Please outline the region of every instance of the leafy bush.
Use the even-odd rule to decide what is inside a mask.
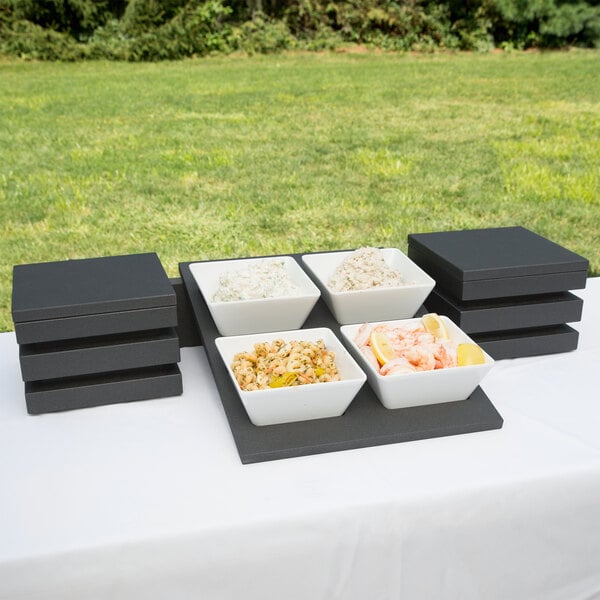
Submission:
[[[186,0],[130,0],[128,3],[122,19],[122,29],[127,33],[134,34],[143,33],[163,25],[175,17],[178,13],[186,4]]]
[[[208,0],[204,2],[193,0],[187,3],[185,7],[170,20],[157,28],[144,31],[132,38],[128,46],[128,59],[136,61],[152,61],[168,59],[172,60],[192,56],[203,56],[213,52],[230,52],[230,27],[224,20],[231,10],[224,6],[220,0]]]
[[[91,37],[86,47],[86,58],[91,59],[128,60],[130,40],[124,33],[121,24],[118,20],[114,19],[97,29]]]
[[[600,7],[597,0],[448,0],[441,2],[430,0],[0,0],[0,53],[49,60],[110,59],[140,61],[154,61],[238,50],[254,53],[276,52],[291,48],[332,49],[349,43],[373,46],[385,49],[431,51],[442,48],[486,51],[495,46],[523,49],[529,47],[556,48],[568,45],[600,47]]]
[[[579,2],[574,4],[564,4],[551,11],[547,19],[540,23],[540,28],[539,32],[541,45],[549,47],[557,47],[564,45],[565,41],[570,44],[581,44],[587,46],[600,46],[600,6],[591,6],[584,2]]]
[[[94,30],[111,18],[117,18],[121,16],[127,4],[127,0],[3,0],[3,4],[6,12],[11,14],[12,21],[27,21],[44,29],[66,33],[78,40],[84,40],[92,34]]]
[[[270,53],[279,52],[294,47],[294,39],[286,23],[279,21],[273,20],[262,13],[257,12],[251,20],[247,21],[235,30],[235,34],[234,43],[235,49],[242,50],[249,54],[262,53]]]
[[[299,38],[310,38],[312,32],[321,32],[326,31],[337,32],[342,40],[349,42],[373,45],[386,48],[407,50],[419,46],[426,47],[457,47],[456,38],[452,33],[446,5],[438,3],[428,3],[417,0],[407,0],[400,2],[385,0],[345,0],[341,2],[322,4],[317,0],[300,0],[288,8],[285,13],[285,18],[292,32]]]
[[[232,30],[226,19],[230,11],[220,0],[209,0],[205,2],[193,1],[187,2],[186,7],[160,26],[136,29],[131,27],[131,22],[125,23],[114,20],[97,30],[89,41],[87,58],[103,58],[134,61],[147,61],[174,60],[191,56],[202,56],[215,52],[230,52],[232,48]]]
[[[494,40],[497,45],[508,44],[520,49],[534,46],[539,47],[558,47],[566,45],[578,44],[586,46],[598,46],[600,39],[600,7],[589,2],[556,0],[484,0],[483,11],[488,15]]]
[[[49,60],[53,61],[57,60],[70,61],[80,60],[85,57],[84,47],[67,34],[43,28],[28,21],[15,21],[8,27],[3,28],[0,40],[0,54],[20,57],[26,59]]]
[[[446,6],[448,13],[448,18],[451,23],[451,31],[455,38],[460,49],[465,50],[472,50],[483,51],[490,50],[494,45],[494,40],[491,32],[492,24],[491,19],[481,1],[482,0],[449,0]]]

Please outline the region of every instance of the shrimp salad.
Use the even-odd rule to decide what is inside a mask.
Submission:
[[[329,287],[335,292],[354,291],[382,287],[389,287],[400,286],[404,284],[401,274],[387,265],[380,249],[365,246],[354,251],[338,266],[328,282]]]
[[[437,337],[430,333],[421,325],[415,325],[391,326],[387,324],[373,325],[366,323],[360,327],[354,340],[360,350],[379,374],[383,376],[418,372],[457,366],[457,343],[450,339]],[[394,352],[395,357],[381,365],[377,359],[371,347],[371,335],[373,331],[383,333],[388,339]]]
[[[243,391],[250,391],[271,388],[284,387],[341,380],[335,362],[335,353],[327,349],[322,339],[315,342],[303,341],[291,341],[287,342],[281,339],[277,339],[271,342],[255,343],[253,351],[235,354],[231,368],[236,380]]]
[[[212,299],[216,302],[225,302],[266,298],[297,296],[301,294],[301,290],[289,278],[283,260],[266,260],[251,265],[247,268],[229,271],[222,274],[219,280],[219,286]]]

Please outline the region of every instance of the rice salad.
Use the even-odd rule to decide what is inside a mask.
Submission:
[[[246,268],[224,272],[219,279],[219,286],[212,299],[215,302],[225,302],[271,298],[297,296],[301,294],[300,288],[291,281],[286,270],[284,261],[273,259],[254,263]]]
[[[351,253],[336,269],[328,282],[328,286],[335,292],[356,291],[384,287],[395,287],[405,285],[400,273],[387,265],[382,253],[379,249],[371,247],[362,247]]]

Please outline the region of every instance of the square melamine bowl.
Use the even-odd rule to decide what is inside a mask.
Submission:
[[[356,345],[354,339],[361,325],[343,325],[340,330],[352,353],[366,373],[369,384],[383,405],[388,409],[392,409],[464,400],[468,398],[494,364],[494,360],[484,351],[485,363],[477,365],[450,367],[442,369],[384,376],[380,375]],[[441,318],[451,339],[458,343],[475,343],[463,331],[447,317],[443,316]],[[423,322],[419,318],[384,322],[388,325],[417,325]]]
[[[270,258],[252,258],[201,262],[190,264],[190,270],[205,300],[211,315],[221,335],[225,336],[296,329],[301,327],[319,298],[321,293],[294,258],[289,256],[278,256]],[[297,296],[291,296],[222,302],[214,302],[213,298],[219,286],[220,277],[227,272],[242,270],[264,261],[283,261],[288,278],[301,290]]]
[[[435,285],[435,281],[409,258],[398,249],[388,248],[380,250],[387,265],[400,273],[406,285],[394,287],[384,287],[353,291],[335,292],[327,285],[336,268],[353,252],[348,251],[308,254],[302,255],[302,260],[321,291],[321,295],[339,324],[346,324],[407,318],[413,317]]]
[[[250,335],[216,338],[215,343],[240,398],[252,423],[257,426],[342,416],[366,380],[365,374],[332,331],[327,328],[313,328],[302,330],[266,333]],[[239,352],[252,351],[255,343],[270,342],[279,338],[288,341],[306,341],[315,342],[322,338],[327,349],[335,352],[335,362],[342,380],[336,381],[251,391],[243,391],[236,380],[231,369],[234,356]]]

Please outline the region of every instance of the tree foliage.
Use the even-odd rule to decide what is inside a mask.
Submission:
[[[421,0],[0,0],[0,54],[52,60],[76,60],[88,58],[104,58],[140,61],[170,59],[238,50],[250,52],[271,52],[289,48],[333,48],[342,44],[353,43],[400,50],[434,50],[440,48],[483,50],[497,46],[522,49],[530,47],[557,48],[572,45],[600,47],[600,0],[449,0],[442,2]]]

